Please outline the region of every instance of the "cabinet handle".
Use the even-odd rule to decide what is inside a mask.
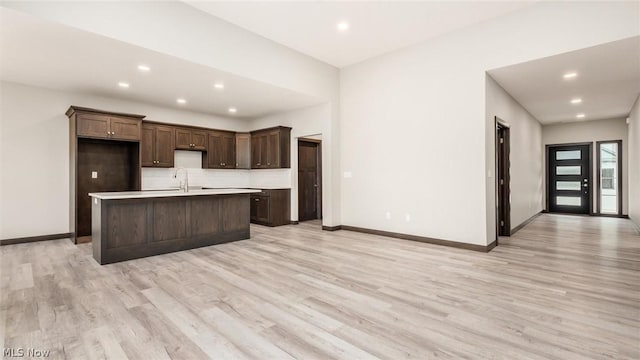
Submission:
[[[262,163],[257,163],[258,166],[262,165],[260,164]]]
[[[257,197],[255,200],[256,202],[260,200],[258,199]]]
[[[270,163],[266,164],[269,166],[272,164]]]
[[[115,132],[111,132],[111,135],[115,135]]]

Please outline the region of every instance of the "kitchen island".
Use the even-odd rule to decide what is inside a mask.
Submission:
[[[92,235],[93,257],[101,264],[105,264],[201,247],[250,238],[250,194],[261,191],[248,189],[202,189],[185,192],[180,190],[168,191],[140,191],[89,193],[92,200]]]

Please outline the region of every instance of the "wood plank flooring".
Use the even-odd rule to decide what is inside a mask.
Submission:
[[[73,245],[68,239],[0,247],[0,345],[5,348],[32,348],[51,351],[50,358],[87,359],[374,359],[490,358],[509,359],[640,359],[640,237],[629,220],[622,219],[542,215],[488,254],[346,231],[322,232],[316,222],[276,228],[253,226],[250,240],[102,266],[92,260],[90,244]]]

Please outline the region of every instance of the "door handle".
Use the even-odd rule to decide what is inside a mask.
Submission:
[[[319,186],[317,184],[313,184],[315,185],[313,186],[317,188]]]

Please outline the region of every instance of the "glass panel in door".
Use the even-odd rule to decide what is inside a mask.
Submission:
[[[619,156],[618,142],[615,143],[599,143],[599,149],[600,173],[598,174],[600,186],[599,191],[600,196],[599,198],[600,214],[619,214],[619,191],[618,184]]]

